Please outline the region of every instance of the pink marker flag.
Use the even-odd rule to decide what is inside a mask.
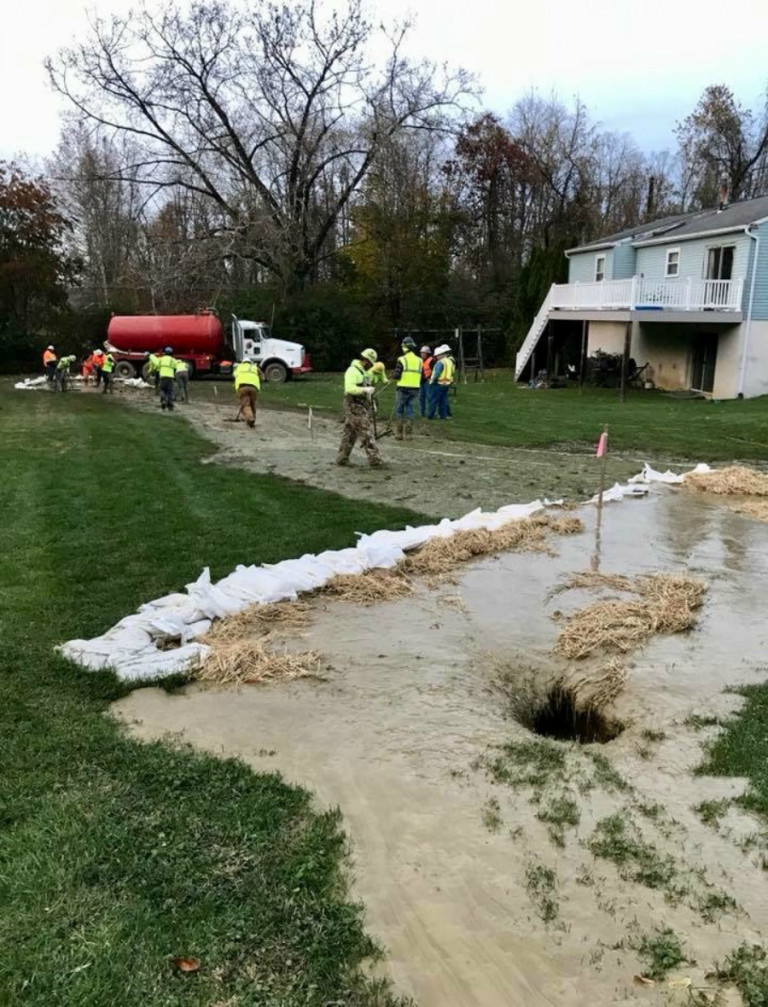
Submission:
[[[597,446],[596,455],[597,458],[601,458],[606,454],[607,448],[608,439],[608,435],[605,430],[600,436]]]

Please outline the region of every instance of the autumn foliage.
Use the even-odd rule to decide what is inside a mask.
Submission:
[[[4,362],[24,361],[35,342],[48,335],[52,338],[66,311],[68,287],[76,281],[80,263],[67,250],[65,241],[70,225],[59,211],[50,188],[43,180],[27,177],[17,165],[0,162],[0,346]]]

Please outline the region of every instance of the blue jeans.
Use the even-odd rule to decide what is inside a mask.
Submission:
[[[398,387],[396,390],[396,403],[395,412],[397,420],[412,420],[414,416],[414,405],[419,395],[420,388],[404,388]]]
[[[430,387],[428,379],[422,379],[419,391],[419,411],[421,416],[423,417],[427,416],[428,408],[429,389]]]
[[[434,419],[437,411],[441,419],[446,419],[448,415],[449,404],[448,403],[448,396],[449,386],[435,383],[430,386],[430,399],[428,419]]]

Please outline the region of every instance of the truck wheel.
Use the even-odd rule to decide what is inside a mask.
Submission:
[[[125,379],[136,377],[136,372],[133,363],[123,360],[117,363],[115,367],[115,376]]]
[[[152,384],[154,379],[153,374],[150,370],[150,365],[148,361],[143,364],[141,371],[141,376],[146,383]]]
[[[264,372],[266,380],[271,383],[284,383],[288,377],[288,371],[284,364],[274,361],[267,364],[264,368]]]

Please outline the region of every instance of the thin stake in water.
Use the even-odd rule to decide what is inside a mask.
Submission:
[[[608,426],[606,425],[598,441],[596,452],[596,456],[600,461],[600,469],[597,508],[595,550],[591,564],[593,572],[599,570],[600,560],[600,545],[603,503],[607,463],[608,437]]]

